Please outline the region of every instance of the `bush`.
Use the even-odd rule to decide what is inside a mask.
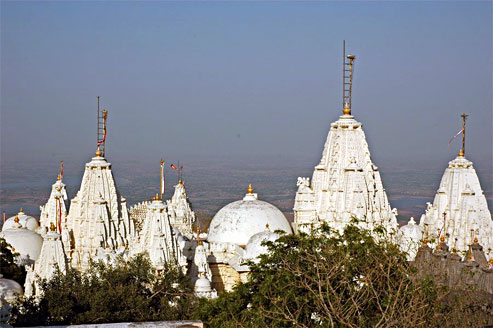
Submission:
[[[0,238],[0,272],[4,278],[13,280],[17,282],[22,285],[24,285],[26,276],[26,272],[24,268],[19,266],[15,263],[15,257],[20,254],[12,252],[12,248],[10,244],[8,244],[4,238]]]
[[[196,315],[210,327],[419,327],[431,327],[441,323],[445,317],[441,299],[445,294],[445,290],[437,287],[431,279],[418,279],[415,271],[406,260],[406,255],[394,244],[387,241],[381,231],[380,238],[374,239],[368,231],[359,229],[354,225],[349,225],[341,234],[333,232],[325,225],[311,235],[286,235],[273,242],[265,242],[271,252],[262,256],[258,264],[251,263],[251,272],[247,283],[237,285],[233,292],[220,295],[218,299],[202,303],[197,309]]]
[[[90,269],[84,274],[70,268],[65,275],[58,271],[50,281],[41,281],[42,295],[40,299],[30,298],[23,299],[14,309],[11,324],[16,325],[93,324],[97,323],[139,321],[170,320],[181,320],[190,317],[194,299],[193,292],[188,279],[178,268],[168,266],[158,278],[155,274],[154,270],[146,257],[140,255],[128,261],[121,259],[114,265],[107,265],[100,262],[91,264]]]

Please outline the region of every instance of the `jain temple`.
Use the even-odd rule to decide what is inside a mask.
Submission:
[[[250,184],[244,195],[238,195],[238,200],[225,206],[216,213],[207,232],[201,233],[194,228],[196,219],[188,198],[184,182],[179,180],[170,199],[165,200],[159,193],[153,199],[130,206],[118,190],[110,164],[104,154],[107,111],[98,116],[98,149],[86,164],[80,187],[73,199],[69,200],[63,178],[63,168],[52,186],[49,199],[40,207],[41,213],[39,221],[20,210],[18,214],[5,220],[0,234],[18,255],[16,262],[28,271],[25,287],[0,276],[0,294],[2,302],[11,300],[15,294],[38,295],[40,278],[49,279],[57,268],[63,271],[70,267],[83,271],[87,269],[91,260],[100,260],[111,264],[118,257],[128,258],[146,252],[158,276],[166,264],[176,265],[191,278],[198,296],[214,298],[218,292],[230,291],[236,283],[247,280],[249,272],[247,261],[256,261],[260,254],[267,252],[264,241],[277,239],[280,233],[309,233],[324,222],[339,232],[355,218],[361,227],[372,231],[377,227],[385,228],[385,238],[389,238],[407,252],[409,261],[414,261],[421,246],[440,249],[449,248],[459,261],[480,261],[481,268],[491,271],[493,266],[493,223],[491,213],[472,162],[465,157],[465,126],[466,114],[462,116],[462,147],[457,157],[451,160],[445,170],[433,203],[429,203],[418,223],[412,217],[407,224],[399,228],[397,221],[397,210],[390,205],[378,167],[372,161],[362,124],[356,120],[351,110],[351,95],[355,56],[344,56],[344,68],[342,116],[331,124],[320,161],[314,168],[312,177],[298,177],[294,206],[294,222],[290,223],[279,209],[261,199]]]

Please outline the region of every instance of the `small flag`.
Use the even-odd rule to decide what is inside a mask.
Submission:
[[[170,165],[170,166],[173,170],[177,170],[177,167],[173,164]]]
[[[450,147],[451,142],[459,136],[459,135],[463,133],[463,129],[461,129],[458,133],[449,140],[448,144]]]

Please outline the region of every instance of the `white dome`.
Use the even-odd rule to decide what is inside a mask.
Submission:
[[[274,241],[278,239],[279,235],[269,230],[265,230],[254,235],[250,238],[246,246],[246,249],[244,257],[245,260],[254,260],[258,258],[261,254],[265,254],[268,250],[267,246],[262,245],[262,242],[267,241]]]
[[[204,293],[211,292],[212,290],[210,282],[205,276],[201,276],[196,280],[194,290],[199,293]]]
[[[3,277],[0,273],[0,306],[4,301],[9,302],[14,301],[17,295],[22,296],[23,294],[23,290],[20,284],[13,280],[4,278]]]
[[[219,243],[233,243],[242,246],[247,244],[250,237],[257,233],[264,231],[267,223],[272,231],[281,230],[291,234],[291,227],[286,218],[280,210],[274,206],[266,202],[257,199],[257,195],[253,193],[253,190],[249,189],[249,193],[241,200],[233,202],[225,206],[217,212],[210,224],[208,235],[208,242]]]
[[[409,240],[411,240],[414,242],[420,241],[422,237],[422,233],[423,229],[420,225],[416,225],[416,222],[415,222],[413,217],[411,217],[408,223],[400,228],[399,231],[401,238]]]
[[[37,260],[39,256],[43,242],[42,236],[37,233],[20,226],[21,225],[17,225],[10,229],[0,232],[0,237],[3,237],[6,241],[9,244],[13,247],[12,251],[20,254],[22,259],[28,258],[33,261]]]
[[[2,228],[2,232],[3,231],[14,228],[15,224],[15,218],[18,217],[20,225],[32,231],[36,231],[39,227],[39,224],[37,219],[31,216],[26,215],[23,211],[22,208],[17,215],[13,216],[6,220]]]

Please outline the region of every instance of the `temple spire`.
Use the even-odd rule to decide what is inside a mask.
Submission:
[[[343,115],[351,115],[352,88],[353,75],[354,71],[353,65],[355,59],[355,55],[349,54],[346,57],[345,50],[345,39],[343,42]]]
[[[468,115],[464,113],[461,115],[462,119],[462,147],[460,151],[459,152],[458,156],[463,157],[465,154],[465,143],[466,125],[466,120],[468,116]]]

